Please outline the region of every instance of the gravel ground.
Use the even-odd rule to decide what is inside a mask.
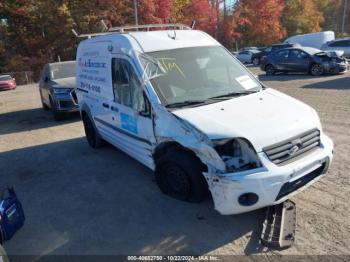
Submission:
[[[243,254],[293,254],[304,255],[323,254],[350,255],[350,181],[348,173],[350,166],[350,73],[336,76],[313,77],[304,75],[279,75],[266,77],[256,68],[250,68],[267,85],[297,98],[311,105],[318,111],[325,131],[335,141],[335,158],[328,175],[292,199],[297,205],[297,224],[296,243],[293,247],[283,250],[268,250],[259,246],[259,237],[264,216],[264,209],[236,216],[221,216],[213,208],[213,202],[209,199],[200,204],[192,204],[174,200],[160,193],[156,185],[152,172],[120,151],[110,146],[97,150],[90,149],[85,140],[82,124],[77,114],[62,122],[54,122],[50,113],[42,110],[37,85],[20,86],[14,91],[0,92],[0,186],[14,185],[23,203],[27,219],[25,225],[5,247],[9,254],[31,254],[39,257],[46,254],[216,254],[224,255]]]

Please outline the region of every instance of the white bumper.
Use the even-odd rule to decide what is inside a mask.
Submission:
[[[330,138],[323,134],[321,136],[321,147],[301,158],[289,164],[282,166],[278,166],[271,162],[262,151],[258,154],[264,167],[256,169],[237,173],[222,174],[224,175],[204,173],[206,178],[214,201],[215,209],[221,214],[226,215],[243,213],[264,207],[277,204],[282,202],[309,186],[325,174],[325,172],[307,183],[277,200],[276,199],[283,185],[288,182],[292,182],[311,173],[313,171],[319,168],[326,162],[331,163],[333,156],[333,143]],[[254,193],[258,195],[259,199],[255,204],[248,206],[239,205],[238,198],[245,193]]]

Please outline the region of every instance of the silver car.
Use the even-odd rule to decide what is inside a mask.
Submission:
[[[332,50],[340,51],[344,51],[343,57],[344,56],[350,59],[350,38],[345,38],[343,39],[338,39],[328,42],[321,47],[321,49],[325,51]]]
[[[61,120],[65,117],[66,113],[78,111],[78,106],[75,91],[74,89],[75,85],[75,61],[69,61],[65,62],[62,62],[46,64],[43,69],[41,75],[39,83],[39,89],[43,108],[47,110],[51,109],[55,120]]]
[[[252,55],[260,52],[260,51],[256,49],[253,49],[249,50],[245,50],[239,51],[236,55],[237,59],[241,61],[244,64],[249,64],[253,63],[252,59]]]

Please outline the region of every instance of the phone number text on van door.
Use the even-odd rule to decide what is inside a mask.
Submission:
[[[98,93],[101,93],[101,87],[96,85],[90,84],[91,83],[80,82],[80,88],[91,91]]]

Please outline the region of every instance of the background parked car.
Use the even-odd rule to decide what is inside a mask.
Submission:
[[[15,89],[17,85],[15,79],[13,78],[9,75],[0,75],[0,90],[10,90]]]
[[[312,75],[319,76],[325,73],[338,73],[343,72],[349,69],[349,65],[346,59],[343,57],[341,52],[335,52],[329,51],[325,52],[318,49],[307,47],[302,47],[298,48],[289,48],[281,50],[276,51],[272,53],[268,56],[263,58],[261,64],[261,69],[265,71],[267,75],[272,75],[277,72],[300,72],[311,73]]]
[[[75,91],[74,89],[75,85],[75,61],[66,61],[68,62],[63,62],[47,64],[43,69],[41,75],[39,85],[39,89],[43,108],[46,110],[51,109],[53,113],[55,120],[60,120],[65,117],[65,113],[78,111],[78,106]]]
[[[350,38],[345,38],[343,39],[339,39],[328,42],[321,47],[322,50],[335,50],[344,51],[344,56],[348,58],[350,58]]]
[[[280,44],[276,44],[269,46],[261,50],[261,52],[256,53],[252,55],[252,63],[256,66],[258,66],[261,62],[261,58],[268,55],[269,54],[274,51],[286,48],[293,47],[300,47],[300,45],[299,44],[287,43],[282,43]]]
[[[238,60],[239,60],[243,63],[253,63],[252,60],[252,55],[260,52],[260,51],[256,49],[251,49],[253,50],[247,50],[238,52],[236,56]]]

